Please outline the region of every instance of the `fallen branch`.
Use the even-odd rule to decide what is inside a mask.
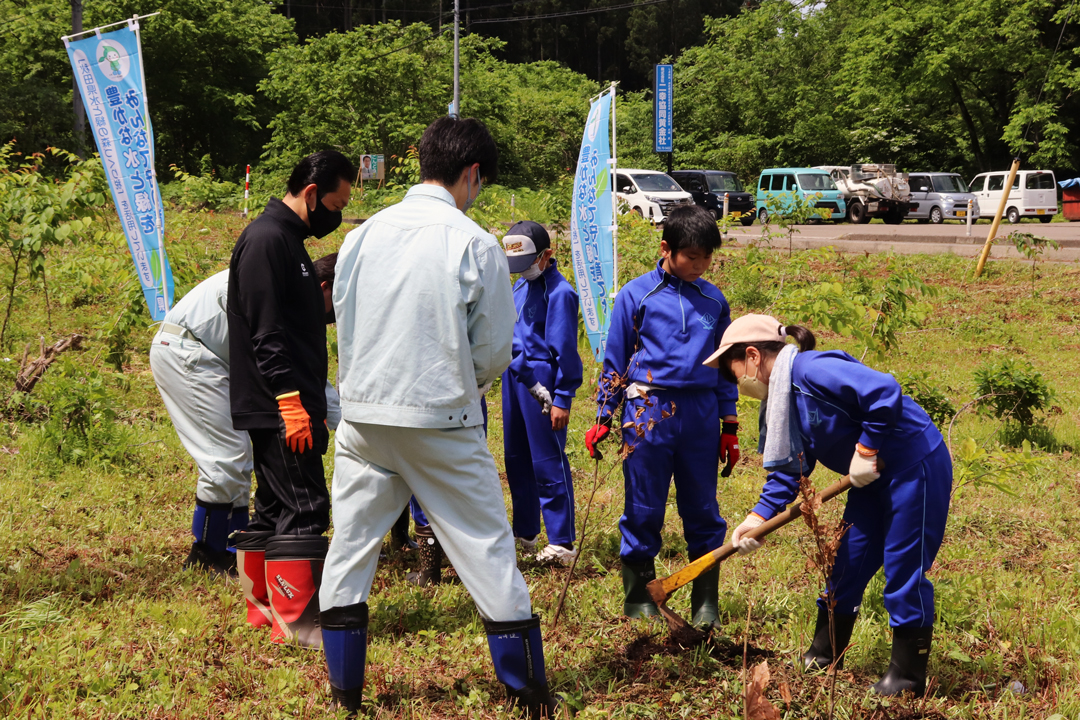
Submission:
[[[26,393],[31,392],[46,370],[58,357],[63,352],[69,350],[81,350],[84,336],[77,334],[71,335],[46,348],[43,337],[40,341],[40,355],[32,361],[28,361],[29,344],[24,352],[20,365],[20,369],[15,382],[15,391]]]

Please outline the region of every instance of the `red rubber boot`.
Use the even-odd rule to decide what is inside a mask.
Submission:
[[[273,622],[270,639],[275,643],[296,643],[304,647],[319,648],[322,642],[319,620],[319,600],[318,595],[325,556],[328,549],[328,539],[324,536],[305,535],[301,536],[274,536],[267,542],[265,558],[266,578]]]
[[[272,616],[266,580],[265,561],[265,554],[267,543],[274,535],[274,531],[244,531],[234,534],[238,577],[245,597],[247,609],[247,622],[254,627],[268,627],[272,625]]]

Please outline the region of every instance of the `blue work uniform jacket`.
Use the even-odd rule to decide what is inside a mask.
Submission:
[[[537,383],[537,366],[548,365],[554,372],[553,387],[549,387],[555,407],[569,410],[576,391],[582,383],[583,366],[577,347],[578,329],[579,297],[576,291],[557,269],[554,258],[540,277],[532,281],[520,278],[512,288],[517,316],[513,334],[512,359],[509,370],[516,379],[530,389]]]
[[[654,270],[627,283],[617,294],[607,339],[599,400],[599,416],[612,416],[624,400],[625,386],[612,390],[603,386],[613,373],[626,378],[626,385],[635,382],[668,389],[713,391],[717,397],[720,417],[736,414],[737,389],[735,384],[722,379],[717,369],[702,364],[719,346],[724,332],[731,323],[729,304],[719,289],[702,278],[688,283],[663,270],[661,260]]]
[[[899,472],[921,461],[942,443],[942,436],[925,411],[911,398],[904,395],[900,386],[893,376],[869,368],[844,351],[799,352],[793,361],[792,386],[804,450],[804,474],[808,476],[819,462],[836,473],[847,474],[857,442],[869,448],[877,449],[883,475]],[[767,520],[783,510],[798,496],[799,474],[775,470],[768,475],[758,503],[752,511]]]

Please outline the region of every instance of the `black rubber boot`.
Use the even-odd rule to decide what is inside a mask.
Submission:
[[[842,653],[848,646],[858,614],[845,614],[834,612],[835,633],[837,649],[834,653],[830,637],[828,610],[819,606],[814,638],[810,648],[801,656],[805,670],[824,670],[829,668],[838,653]],[[841,656],[836,666],[837,670],[842,669],[845,657]]]
[[[418,570],[407,575],[406,580],[414,585],[425,587],[438,584],[442,581],[441,570],[443,552],[431,526],[417,526],[416,533],[420,560]]]
[[[398,552],[418,549],[418,544],[409,537],[409,530],[410,516],[409,507],[407,506],[395,523],[391,530],[390,543],[390,548],[392,552]]]
[[[886,673],[871,689],[878,694],[885,696],[895,696],[909,691],[917,697],[923,697],[926,689],[926,676],[933,631],[932,627],[900,627],[894,628],[891,660]]]
[[[691,597],[692,627],[707,631],[718,624],[719,613],[718,606],[720,568],[717,566],[702,574],[692,582]]]
[[[189,554],[183,564],[183,569],[202,569],[218,574],[233,577],[237,575],[235,554],[228,551],[215,551],[204,543],[194,542],[191,547]]]
[[[655,570],[654,563],[651,559],[646,564],[638,565],[633,565],[623,562],[622,567],[622,575],[624,587],[624,615],[631,618],[655,617],[659,615],[659,610],[649,595],[646,587],[649,582],[655,579]]]

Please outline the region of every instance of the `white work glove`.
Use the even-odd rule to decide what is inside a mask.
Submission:
[[[553,403],[552,397],[548,389],[538,382],[529,389],[530,394],[542,405],[542,413],[546,415],[550,414]]]
[[[760,539],[752,538],[743,538],[744,534],[766,522],[763,518],[755,513],[750,513],[744,520],[735,530],[732,537],[732,544],[738,548],[739,555],[747,555],[759,549],[765,542],[764,538]]]
[[[853,456],[849,470],[849,476],[853,487],[860,488],[865,487],[880,477],[878,470],[877,455],[869,456],[865,456],[856,451]]]
[[[490,381],[484,385],[478,387],[479,394],[483,397],[491,390],[494,381]]]

